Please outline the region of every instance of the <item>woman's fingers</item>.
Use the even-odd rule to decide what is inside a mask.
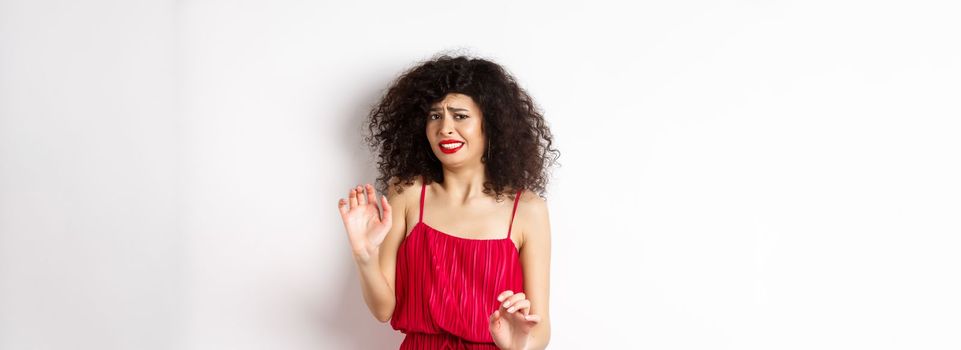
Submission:
[[[498,295],[497,300],[498,302],[502,302],[507,298],[513,295],[514,294],[513,291],[509,290],[507,290]]]
[[[350,190],[347,203],[349,203],[348,211],[356,207],[370,204],[374,204],[376,206],[377,201],[376,190],[372,184],[366,184],[362,186],[358,185]]]
[[[535,326],[539,323],[541,319],[539,315],[526,315],[520,312],[515,312],[505,316],[511,324],[517,326],[521,326],[522,332],[528,332]]]
[[[522,313],[525,315],[529,314],[530,307],[531,305],[529,300],[525,299],[524,300],[520,300],[512,304],[507,309],[507,313],[513,313],[517,311],[523,311]]]
[[[349,200],[349,209],[353,209],[358,206],[358,202],[356,188],[352,188],[350,191],[348,196]]]
[[[382,208],[383,208],[382,220],[385,224],[390,225],[392,220],[392,210],[390,206],[386,195],[381,195]]]
[[[342,219],[346,220],[347,214],[348,216],[349,208],[346,200],[342,198],[341,197],[338,201],[338,209],[342,217]]]
[[[376,206],[377,201],[376,198],[376,191],[372,185],[370,184],[366,184],[364,188],[365,188],[366,194],[366,198],[365,203],[368,204],[372,204]]]
[[[505,299],[501,306],[506,309],[508,309],[516,303],[522,300],[526,300],[526,295],[523,293],[517,293],[511,295]]]
[[[367,204],[367,201],[364,189],[364,187],[358,185],[356,188],[357,195],[358,199],[358,204],[362,206]]]

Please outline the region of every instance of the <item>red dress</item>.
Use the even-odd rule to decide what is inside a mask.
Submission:
[[[421,186],[419,221],[401,244],[397,255],[396,272],[395,307],[391,322],[392,327],[407,334],[399,349],[496,349],[489,331],[489,316],[500,307],[496,297],[506,289],[522,293],[523,275],[518,252],[509,235],[521,190],[516,193],[507,237],[500,239],[470,239],[453,236],[435,229],[423,222],[423,213],[426,184]]]

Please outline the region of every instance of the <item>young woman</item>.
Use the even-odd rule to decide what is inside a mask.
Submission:
[[[370,114],[368,142],[379,156],[379,188],[388,194],[377,199],[375,187],[369,184],[350,189],[348,199],[340,199],[338,204],[360,276],[364,300],[376,318],[407,334],[400,349],[545,349],[550,337],[549,303],[550,230],[547,206],[542,197],[551,167],[560,153],[551,147],[553,137],[531,98],[501,66],[485,59],[440,56],[406,71],[392,85]]]

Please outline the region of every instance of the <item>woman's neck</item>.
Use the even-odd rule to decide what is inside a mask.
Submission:
[[[469,199],[486,196],[483,192],[483,185],[486,179],[485,169],[483,164],[479,164],[475,166],[465,167],[459,167],[454,169],[446,168],[443,169],[444,181],[439,184],[443,189],[446,195],[455,203],[466,203]]]

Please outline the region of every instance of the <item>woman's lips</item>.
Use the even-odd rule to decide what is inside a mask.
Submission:
[[[456,152],[460,149],[461,149],[464,144],[463,142],[442,142],[439,147],[442,152],[446,154],[451,154]],[[448,147],[454,147],[452,148],[446,148]]]

